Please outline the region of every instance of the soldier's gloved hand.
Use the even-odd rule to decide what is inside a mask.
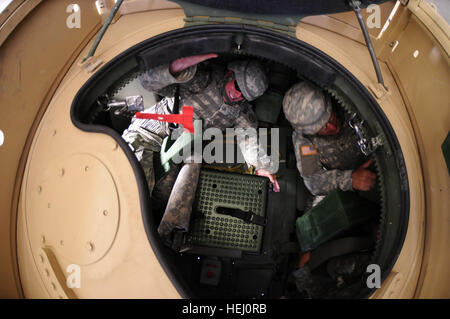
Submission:
[[[256,171],[256,175],[263,176],[269,178],[270,182],[273,186],[273,191],[276,192],[280,192],[280,187],[278,182],[274,174],[272,174],[268,171],[264,169],[260,169]]]
[[[367,169],[371,164],[372,164],[373,160],[373,158],[362,165],[356,170],[352,173],[352,186],[354,190],[368,191],[374,186],[376,179],[376,174],[371,171]]]
[[[187,57],[185,57],[175,60],[170,64],[169,68],[170,74],[175,75],[188,68],[199,63],[209,59],[216,58],[218,57],[218,54],[214,53],[209,53],[211,54],[206,54]]]

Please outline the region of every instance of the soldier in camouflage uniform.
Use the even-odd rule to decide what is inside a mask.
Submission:
[[[169,135],[169,130],[168,123],[154,120],[144,119],[140,119],[133,117],[131,124],[123,133],[122,137],[128,144],[141,164],[145,174],[150,193],[151,195],[155,186],[155,178],[153,168],[153,156],[155,152],[160,152],[162,142],[165,137]],[[174,98],[164,98],[153,106],[140,113],[167,114],[172,113],[174,104]],[[160,182],[162,186],[166,185],[169,187],[173,184],[176,177],[177,167],[176,167],[170,171],[169,180],[165,179]]]
[[[180,105],[194,106],[194,116],[203,120],[205,128],[214,127],[222,130],[233,127],[238,129],[257,128],[257,120],[251,106],[248,102],[253,100],[262,95],[268,86],[268,80],[260,63],[255,60],[234,61],[228,64],[227,69],[216,66],[207,68],[200,62],[217,57],[217,54],[206,54],[178,59],[169,64],[165,64],[151,69],[141,76],[140,80],[143,87],[160,95],[172,98],[176,93],[178,85],[180,100]],[[269,177],[275,191],[279,191],[279,186],[274,174],[277,167],[262,147],[258,144],[256,135],[244,135],[239,139],[239,135],[244,130],[236,130],[237,141],[247,164],[254,166],[258,175]]]
[[[365,158],[357,144],[358,138],[355,132],[348,124],[348,116],[339,113],[333,108],[331,99],[320,90],[313,87],[305,81],[296,84],[286,92],[283,102],[283,109],[286,117],[294,129],[293,139],[298,169],[307,187],[313,195],[326,195],[332,190],[337,188],[346,191],[356,190],[367,191],[371,189],[375,183],[376,175],[368,169],[372,160],[364,163]]]
[[[351,191],[355,190],[368,191],[374,186],[376,175],[367,169],[373,160],[365,162],[366,158],[359,149],[357,136],[354,130],[348,124],[348,116],[333,108],[331,99],[320,90],[305,82],[301,82],[296,84],[287,91],[283,101],[283,109],[286,117],[294,129],[293,136],[293,143],[297,162],[297,166],[306,186],[315,197],[309,208],[315,205],[334,189],[340,189],[344,191]],[[301,255],[299,262],[299,269],[292,273],[299,290],[305,290],[312,297],[321,297],[326,289],[320,281],[312,275],[307,264],[310,257],[310,251]],[[331,268],[338,274],[346,272],[350,261],[355,265],[360,255],[356,254],[343,259],[337,256]]]
[[[262,67],[257,61],[247,60],[230,63],[227,71],[216,67],[209,69],[202,68],[198,63],[218,56],[214,54],[209,54],[178,59],[169,64],[156,67],[145,73],[140,79],[144,88],[166,97],[145,112],[161,114],[173,113],[174,99],[177,90],[181,100],[181,105],[189,105],[194,107],[195,117],[203,119],[205,128],[214,127],[222,130],[233,127],[245,129],[258,127],[256,117],[247,101],[251,101],[262,95],[267,88],[268,82]],[[186,163],[181,170],[180,174],[191,180],[189,184],[182,182],[177,185],[176,180],[178,170],[171,170],[168,176],[156,183],[153,168],[153,156],[155,152],[159,152],[163,140],[169,133],[168,123],[159,121],[133,118],[131,125],[124,132],[122,136],[129,145],[142,165],[147,181],[152,200],[161,208],[168,202],[165,212],[158,230],[159,234],[165,238],[169,238],[173,230],[181,229],[186,230],[188,223],[187,205],[191,207],[193,198],[192,194],[183,195],[181,204],[178,198],[184,188],[195,189],[196,181],[198,177],[199,165],[192,163]],[[244,131],[236,130],[237,139],[246,163],[255,167],[258,175],[268,177],[273,185],[273,191],[279,191],[279,185],[274,175],[276,166],[257,142],[257,135],[246,135]],[[177,190],[175,194],[171,194],[172,187]]]

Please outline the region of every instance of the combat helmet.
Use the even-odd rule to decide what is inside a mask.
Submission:
[[[261,64],[256,60],[243,60],[241,61],[233,61],[228,64],[228,69],[234,72],[236,79],[238,85],[240,90],[247,101],[252,101],[261,96],[265,92],[268,87],[268,80],[264,70]]]
[[[312,86],[306,82],[299,82],[290,88],[286,93],[283,100],[283,108],[286,118],[290,122],[294,129],[302,134],[312,135],[317,133],[328,121],[332,112],[332,104],[330,98],[320,90]]]

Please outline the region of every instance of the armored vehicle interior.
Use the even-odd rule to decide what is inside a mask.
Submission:
[[[248,27],[244,30],[236,25],[191,27],[170,32],[148,40],[122,53],[95,74],[81,89],[73,102],[71,114],[73,123],[83,131],[107,133],[117,140],[133,166],[140,189],[142,216],[149,240],[162,265],[182,295],[191,298],[328,298],[367,297],[374,291],[366,285],[367,264],[380,265],[383,280],[392,267],[398,255],[405,235],[408,218],[408,184],[402,153],[392,128],[377,103],[356,78],[324,53],[298,40],[269,31]],[[141,86],[138,77],[149,68],[181,57],[211,52],[219,53],[219,57],[208,63],[225,65],[228,61],[250,57],[259,60],[265,67],[270,86],[263,96],[252,102],[260,128],[279,128],[279,169],[277,175],[281,190],[278,194],[272,191],[266,178],[256,176],[243,164],[204,163],[196,193],[189,231],[184,233],[177,247],[166,245],[158,235],[157,228],[166,207],[150,194],[140,164],[121,137],[131,120],[129,115],[105,109],[98,101],[106,96],[113,100],[123,100],[128,96],[142,95],[145,107],[150,107],[161,98]],[[371,168],[377,175],[376,187],[369,193],[354,192],[345,201],[362,201],[369,203],[370,209],[356,205],[354,209],[365,217],[352,224],[336,228],[336,233],[325,221],[314,230],[328,239],[312,249],[309,264],[314,280],[307,290],[301,288],[303,283],[295,274],[299,267],[299,259],[307,249],[300,244],[298,236],[299,220],[311,207],[312,196],[305,186],[298,172],[292,141],[292,128],[282,112],[283,94],[295,83],[302,80],[318,87],[331,97],[335,108],[342,114],[349,113],[364,122],[361,128],[372,148],[369,156],[375,160]],[[264,226],[248,223],[238,218],[209,212],[219,202],[257,211],[266,218]],[[343,265],[342,256],[358,256],[358,262]],[[155,159],[156,181],[165,177]],[[315,209],[339,209],[336,201],[330,199],[328,206]],[[174,163],[171,169],[178,169]]]

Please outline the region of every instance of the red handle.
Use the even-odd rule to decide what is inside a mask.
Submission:
[[[160,121],[172,123],[179,124],[183,125],[184,129],[191,133],[194,133],[193,118],[193,106],[183,106],[182,110],[182,114],[165,114],[143,113],[139,113],[141,112],[136,113],[136,118],[143,119],[152,119]]]

